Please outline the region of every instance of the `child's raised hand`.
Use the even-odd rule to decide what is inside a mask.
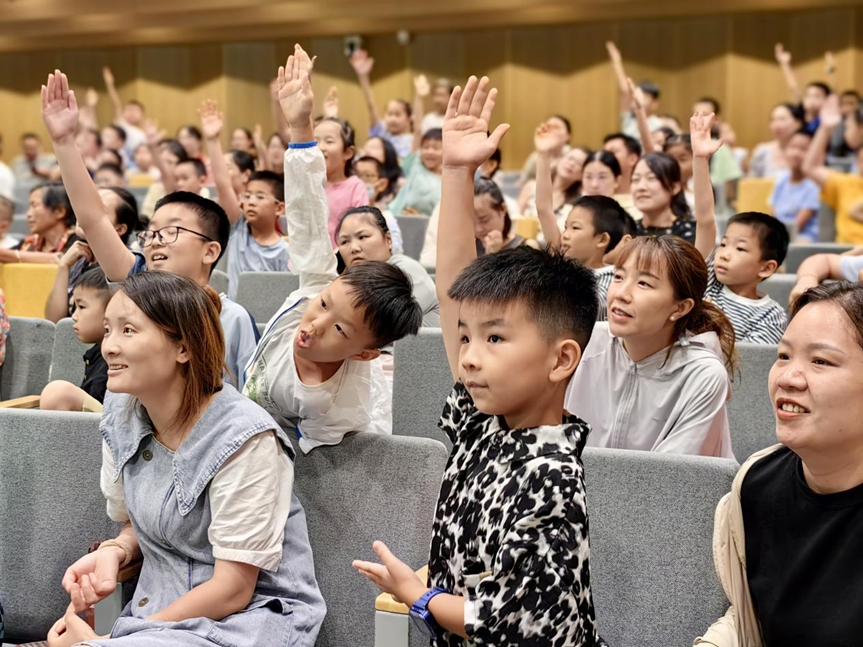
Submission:
[[[615,43],[612,41],[607,41],[605,44],[608,53],[610,57],[613,62],[621,62],[622,58],[621,54]]]
[[[631,106],[632,111],[635,112],[645,109],[648,103],[648,101],[641,87],[634,84],[631,78],[627,77],[627,83],[632,101]]]
[[[314,62],[298,43],[295,47],[294,54],[290,55],[284,67],[280,67],[277,79],[279,90],[278,97],[280,105],[289,124],[292,128],[309,126],[311,122],[311,116],[314,105],[314,97],[310,83],[310,75]]]
[[[535,132],[534,142],[536,151],[541,154],[547,154],[560,147],[567,137],[547,122],[543,122],[537,128]]]
[[[102,68],[103,79],[107,87],[111,87],[115,85],[115,80],[110,67],[106,66]]]
[[[210,99],[203,101],[198,111],[201,121],[204,137],[209,140],[216,140],[220,136],[223,126],[223,114],[219,109],[218,104],[215,100]]]
[[[162,141],[166,135],[166,131],[159,129],[158,122],[152,119],[148,119],[143,124],[144,128],[143,128],[146,140],[149,146],[154,147],[158,146]]]
[[[97,91],[93,87],[89,87],[86,91],[85,97],[86,101],[86,105],[91,108],[95,108],[99,101],[99,96]]]
[[[352,563],[353,567],[375,584],[383,592],[391,594],[399,601],[410,606],[425,593],[428,589],[411,568],[394,556],[383,542],[377,541],[372,545],[382,564],[357,560]]]
[[[833,74],[836,70],[836,59],[834,53],[831,51],[825,51],[825,72],[828,74]]]
[[[53,141],[58,143],[63,140],[74,139],[78,124],[79,113],[74,91],[70,91],[67,76],[58,70],[48,75],[47,84],[42,86],[41,90],[42,110],[43,121]]]
[[[338,91],[336,86],[331,86],[323,104],[323,116],[326,118],[337,118],[339,113],[339,108]]]
[[[776,61],[781,65],[790,65],[792,60],[791,53],[787,51],[782,43],[776,43],[774,50]]]
[[[422,98],[428,97],[431,91],[431,87],[426,76],[424,75],[420,75],[414,78],[415,90],[418,96]]]
[[[366,50],[359,49],[353,52],[349,59],[349,61],[358,77],[369,77],[374,67],[374,59],[369,56]]]
[[[478,81],[476,77],[472,75],[463,89],[457,86],[451,95],[447,109],[443,129],[443,168],[466,168],[473,172],[492,155],[499,145],[502,138],[510,128],[509,124],[501,124],[489,136],[488,129],[497,94],[496,88],[489,89],[489,79],[485,77]]]
[[[690,119],[690,131],[692,152],[694,157],[710,158],[722,145],[723,141],[711,139],[711,130],[715,117],[714,113],[701,113],[695,112]]]
[[[839,104],[839,97],[834,93],[827,97],[819,111],[820,123],[828,128],[834,128],[842,122],[842,117]]]

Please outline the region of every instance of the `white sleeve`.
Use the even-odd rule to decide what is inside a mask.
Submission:
[[[284,157],[286,213],[293,271],[300,276],[300,288],[316,287],[323,289],[338,277],[336,259],[328,231],[329,209],[325,188],[326,178],[326,167],[324,158],[317,145],[304,148],[289,148]]]
[[[131,520],[125,505],[124,492],[124,482],[122,474],[116,482],[113,481],[115,466],[112,453],[104,439],[102,445],[102,466],[100,474],[100,487],[107,502],[107,515],[114,521],[124,523]]]
[[[440,210],[440,203],[438,203],[432,213],[429,220],[424,239],[424,243],[419,260],[424,267],[436,267],[437,240],[438,226]]]
[[[270,571],[277,571],[281,563],[285,527],[290,510],[294,472],[293,464],[273,431],[257,434],[246,442],[221,468],[211,481],[209,490],[211,515],[208,537],[213,547],[213,554],[216,559],[246,563]]]

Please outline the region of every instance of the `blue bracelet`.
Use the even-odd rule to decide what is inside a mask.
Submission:
[[[293,142],[289,143],[289,149],[301,149],[312,148],[317,146],[317,141],[312,141],[310,142],[295,143]]]

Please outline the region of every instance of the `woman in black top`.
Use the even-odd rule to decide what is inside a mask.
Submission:
[[[817,645],[821,647],[858,646],[863,640],[863,597],[860,593],[863,565],[860,538],[863,533],[863,284],[841,282],[809,289],[793,304],[790,323],[778,348],[778,356],[769,376],[769,392],[776,412],[779,446],[758,453],[742,467],[731,493],[719,503],[714,546],[718,572],[732,605],[727,615],[713,626],[696,644],[731,646]]]
[[[638,236],[675,235],[695,245],[695,222],[685,198],[679,165],[676,160],[664,153],[648,153],[638,162],[633,171],[631,183],[631,192],[636,208],[644,215],[637,223]]]

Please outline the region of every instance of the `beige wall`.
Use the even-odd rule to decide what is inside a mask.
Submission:
[[[824,78],[823,51],[833,49],[839,66],[833,84],[838,88],[863,87],[863,8],[842,7],[825,10],[591,23],[416,34],[408,47],[399,45],[391,34],[368,37],[365,44],[377,61],[373,84],[381,106],[391,96],[411,97],[413,74],[444,75],[460,82],[469,74],[488,74],[501,92],[495,118],[516,126],[505,139],[504,165],[517,168],[531,150],[534,125],[551,113],[565,114],[574,124],[574,143],[598,146],[604,134],[617,128],[617,89],[603,44],[609,38],[619,43],[632,78],[652,80],[661,84],[663,109],[686,121],[693,100],[704,93],[716,96],[722,102],[724,117],[735,126],[741,145],[751,146],[767,137],[767,116],[771,105],[788,97],[773,55],[773,44],[781,40],[792,52],[800,82]],[[19,134],[31,130],[45,135],[39,112],[39,88],[50,70],[60,66],[81,94],[89,84],[102,91],[101,66],[111,64],[124,99],[138,98],[170,133],[186,122],[197,122],[196,106],[207,97],[221,101],[229,127],[263,125],[266,132],[273,128],[267,84],[291,48],[288,42],[265,40],[259,42],[48,51],[0,54],[0,129],[5,139],[4,159],[15,156]],[[314,83],[317,96],[322,99],[330,85],[338,86],[343,115],[357,127],[362,142],[368,124],[365,107],[350,67],[342,54],[342,38],[322,37],[300,42],[319,58]],[[110,105],[103,91],[98,111],[102,123],[111,118]]]

